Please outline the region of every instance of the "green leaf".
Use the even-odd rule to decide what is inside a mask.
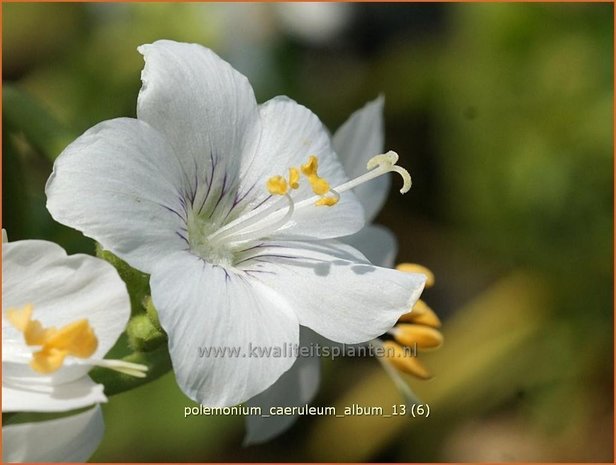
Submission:
[[[3,218],[3,225],[6,229],[10,240],[14,240],[17,238],[27,237],[28,224],[29,216],[27,215],[30,211],[23,166],[21,160],[17,155],[15,145],[11,137],[4,136],[2,142],[2,172],[11,174],[3,176],[2,188]]]
[[[24,134],[29,143],[33,146],[49,160],[53,162],[62,151],[76,136],[47,111],[45,107],[28,94],[11,85],[3,84],[3,120],[11,131]]]

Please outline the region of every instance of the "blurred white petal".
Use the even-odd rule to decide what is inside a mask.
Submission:
[[[380,96],[352,114],[335,133],[333,137],[334,148],[339,156],[347,175],[351,178],[357,177],[365,172],[367,161],[384,151],[384,125],[383,116],[384,98]],[[371,182],[357,187],[354,191],[365,210],[366,223],[370,223],[377,215],[386,199],[391,182],[391,175],[385,175]]]
[[[291,368],[284,374],[270,388],[246,402],[249,407],[260,407],[262,416],[246,415],[246,433],[243,444],[247,445],[263,443],[281,434],[293,425],[298,420],[298,415],[267,415],[271,407],[300,407],[311,402],[316,394],[320,383],[320,357],[315,353],[305,357],[300,356]],[[317,334],[305,327],[301,327],[300,336],[300,345],[308,347],[315,342],[322,340]]]
[[[361,231],[352,235],[339,239],[343,242],[357,249],[365,255],[371,263],[378,266],[390,268],[394,265],[397,252],[397,240],[394,234],[388,229],[382,226],[373,224],[365,226]]]
[[[39,462],[84,462],[88,460],[99,446],[104,434],[104,423],[100,407],[97,406],[82,413],[53,420],[4,426],[2,430],[2,460],[6,463]]]

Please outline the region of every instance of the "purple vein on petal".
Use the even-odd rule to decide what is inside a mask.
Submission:
[[[225,171],[223,178],[222,188],[221,189],[220,194],[217,201],[209,215],[209,218],[211,218],[218,207],[226,192],[225,189],[226,189],[227,177],[228,173]]]
[[[177,211],[174,209],[166,205],[159,203],[159,205],[170,212],[174,213],[176,215],[185,223],[187,220],[187,218],[186,218]]]

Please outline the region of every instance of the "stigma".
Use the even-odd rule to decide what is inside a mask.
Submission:
[[[33,370],[41,374],[49,374],[57,371],[63,366],[65,359],[69,356],[81,359],[87,359],[89,364],[106,367],[137,377],[144,377],[147,366],[116,360],[92,360],[88,359],[97,351],[98,345],[98,340],[93,329],[87,319],[81,319],[67,324],[58,329],[54,327],[45,328],[40,321],[32,320],[33,305],[29,304],[20,309],[8,309],[6,315],[9,322],[19,331],[23,334],[26,345],[34,348],[30,365]]]

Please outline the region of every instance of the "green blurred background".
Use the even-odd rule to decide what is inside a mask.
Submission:
[[[104,408],[107,433],[92,461],[613,461],[613,4],[198,4],[35,4],[3,4],[3,223],[11,239],[40,238],[56,241],[71,252],[95,253],[92,242],[53,221],[45,209],[44,185],[55,157],[72,138],[101,120],[134,114],[143,61],[135,47],[162,38],[206,44],[251,79],[259,102],[284,93],[312,109],[334,131],[353,111],[383,92],[386,98],[386,147],[397,151],[414,178],[413,190],[403,198],[394,190],[376,222],[390,227],[399,239],[398,261],[420,262],[435,271],[438,284],[423,295],[444,321],[445,347],[422,358],[436,376],[428,382],[408,381],[432,410],[429,419],[411,419],[305,417],[282,436],[266,444],[242,449],[243,421],[242,417],[182,417],[189,404],[170,374],[139,389],[112,397]],[[381,406],[388,410],[402,399],[375,359],[341,359],[324,363],[323,383],[315,404]]]

